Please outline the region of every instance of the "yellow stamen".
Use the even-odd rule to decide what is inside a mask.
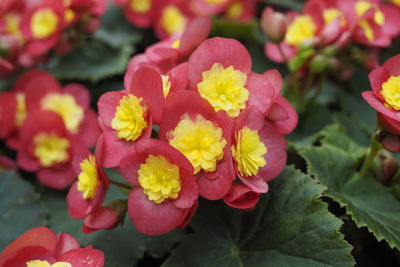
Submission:
[[[39,260],[33,260],[26,262],[27,265],[25,266],[30,267],[71,267],[73,266],[69,263],[65,262],[57,262],[53,264],[51,264],[47,261]]]
[[[244,7],[242,3],[240,2],[233,2],[227,9],[226,14],[229,19],[236,19],[240,17],[243,13],[244,11]]]
[[[267,148],[263,142],[261,142],[260,137],[257,132],[257,131],[249,129],[248,127],[245,127],[239,131],[236,136],[236,140],[237,144],[231,146],[232,155],[236,162],[238,170],[241,176],[246,177],[253,176],[257,174],[260,167],[264,167],[267,163],[264,157],[267,152]]]
[[[42,108],[45,110],[49,110],[59,114],[62,118],[65,124],[67,129],[72,133],[77,133],[80,125],[84,117],[84,112],[82,106],[78,105],[75,99],[72,95],[66,94],[52,93],[48,93],[42,101]]]
[[[172,35],[176,33],[183,32],[187,24],[187,19],[177,7],[172,5],[169,5],[164,9],[161,20],[161,24],[165,31],[170,35]]]
[[[316,31],[317,29],[315,24],[311,16],[307,15],[299,15],[301,16],[297,16],[294,20],[289,26],[286,33],[285,37],[285,41],[288,45],[292,45],[297,46],[306,40],[315,37]]]
[[[395,110],[400,110],[400,76],[391,76],[386,82],[382,83],[382,88],[381,92],[380,92],[385,101],[384,104],[387,108],[391,108]]]
[[[21,93],[17,93],[16,96],[17,103],[16,112],[15,122],[18,127],[20,127],[23,123],[24,122],[27,115],[27,112],[25,100],[25,94]]]
[[[224,149],[227,143],[222,134],[222,129],[212,123],[212,122],[205,119],[199,114],[193,121],[189,116],[185,115],[178,124],[175,129],[168,133],[169,143],[187,157],[194,167],[194,173],[198,173],[202,169],[208,172],[212,172],[216,170],[217,162],[223,158],[224,154]]]
[[[118,137],[127,141],[134,141],[142,135],[143,130],[147,127],[146,114],[147,108],[142,105],[142,98],[138,98],[132,94],[128,94],[121,99],[116,109],[115,116],[111,123],[112,128],[117,131],[117,135]]]
[[[198,85],[198,89],[200,96],[208,101],[213,106],[216,111],[223,110],[227,112],[230,117],[237,117],[240,113],[240,111],[246,107],[246,102],[249,97],[249,90],[245,87],[247,80],[247,75],[238,70],[236,70],[231,66],[224,68],[220,63],[214,63],[211,69],[202,73],[202,80]]]
[[[139,175],[138,180],[142,188],[144,193],[148,196],[148,199],[157,203],[161,203],[168,199],[177,199],[179,195],[181,189],[181,185],[179,171],[179,167],[169,162],[165,157],[161,156],[149,155],[146,159],[144,164],[141,164],[138,173]]]
[[[131,0],[130,5],[130,7],[133,12],[141,14],[149,12],[151,8],[151,0]]]
[[[168,76],[166,75],[161,75],[163,86],[163,93],[164,97],[167,97],[170,91],[171,87],[171,83]]]
[[[52,9],[48,8],[42,8],[44,9],[40,9],[33,14],[30,25],[31,31],[33,35],[36,39],[45,39],[49,37],[53,34],[54,34],[57,29],[58,24],[59,22],[59,18],[58,16]]]
[[[34,137],[34,154],[38,159],[42,167],[52,167],[53,165],[67,161],[69,156],[68,149],[70,146],[68,139],[52,134],[45,133],[41,133]]]
[[[84,159],[80,164],[81,173],[79,174],[78,179],[77,190],[83,193],[83,198],[86,199],[93,199],[94,196],[97,190],[97,188],[99,184],[99,175],[95,158],[93,155],[88,156],[90,157]]]

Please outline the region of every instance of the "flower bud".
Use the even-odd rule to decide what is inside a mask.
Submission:
[[[323,55],[319,54],[319,55],[314,56],[312,60],[311,59],[310,68],[311,72],[316,74],[324,72],[324,71],[327,67],[327,58]]]
[[[288,24],[287,18],[283,13],[274,11],[271,7],[267,7],[269,8],[264,9],[261,20],[261,27],[264,34],[268,39],[270,41],[274,43],[279,43],[284,39],[286,32]]]
[[[398,165],[395,158],[394,158],[392,154],[385,151],[384,151],[379,154],[379,157],[381,161],[381,170],[382,176],[380,177],[383,184],[389,184],[394,175],[398,168]]]

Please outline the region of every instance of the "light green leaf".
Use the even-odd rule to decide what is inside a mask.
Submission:
[[[202,202],[192,224],[195,233],[189,236],[173,251],[171,255],[163,265],[164,267],[175,266],[293,266],[351,266],[355,263],[350,255],[351,246],[343,240],[343,235],[338,232],[343,223],[327,210],[327,205],[319,200],[321,194],[325,188],[309,177],[291,168],[287,168],[284,173],[270,184],[269,198],[261,200],[256,210],[248,214],[242,214],[222,203],[210,202]]]
[[[46,225],[46,209],[39,201],[39,195],[34,190],[33,186],[19,177],[14,172],[6,172],[0,171],[0,194],[1,198],[0,205],[0,251],[16,238],[20,235],[34,227]]]

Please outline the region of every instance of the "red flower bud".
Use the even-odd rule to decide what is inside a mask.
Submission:
[[[282,13],[274,11],[272,8],[268,7],[269,8],[264,9],[262,16],[261,23],[261,27],[263,32],[268,39],[270,41],[274,43],[279,43],[284,39],[286,32],[288,23],[287,20],[286,16]]]

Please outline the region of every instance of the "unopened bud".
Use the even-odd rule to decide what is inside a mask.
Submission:
[[[270,7],[268,7],[264,9],[261,20],[261,27],[263,32],[268,39],[270,41],[274,43],[280,43],[285,37],[286,32],[288,24],[288,22],[287,18],[283,13],[279,12],[277,12]]]
[[[383,184],[389,184],[398,168],[398,165],[395,159],[392,154],[385,151],[383,151],[379,154],[379,158],[381,159],[381,170],[382,176],[380,177]]]
[[[317,74],[324,72],[327,66],[327,62],[328,64],[326,57],[323,55],[319,54],[319,55],[314,56],[312,60],[311,59],[310,68],[311,72]]]

